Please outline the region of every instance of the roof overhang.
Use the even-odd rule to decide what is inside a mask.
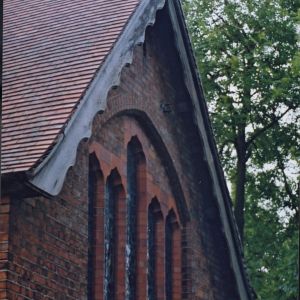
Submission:
[[[107,101],[107,96],[110,89],[119,84],[121,72],[124,66],[132,62],[133,52],[135,46],[144,42],[146,29],[150,25],[154,24],[157,11],[163,8],[166,0],[142,0],[128,22],[116,43],[90,85],[72,117],[49,154],[38,167],[27,174],[30,184],[35,188],[54,197],[61,191],[68,169],[75,164],[78,145],[82,140],[91,137],[92,123],[96,114],[105,110]],[[181,6],[178,0],[170,0],[167,5],[174,32],[176,45],[183,67],[185,84],[192,100],[194,109],[194,117],[204,148],[205,158],[207,162],[212,180],[214,193],[217,200],[222,223],[228,246],[232,266],[235,276],[240,299],[253,299],[253,294],[244,268],[242,248],[232,210],[230,198],[225,179],[219,160],[209,118],[208,111],[205,101],[201,83],[191,45],[187,31]]]
[[[164,7],[165,0],[142,0],[128,22],[115,45],[105,60],[99,71],[87,90],[76,111],[60,136],[56,144],[49,154],[40,165],[29,173],[31,184],[53,196],[57,195],[62,188],[66,174],[69,168],[75,164],[77,149],[81,140],[91,137],[92,123],[96,114],[105,110],[107,101],[107,94],[111,88],[118,85],[123,67],[132,62],[133,52],[135,46],[144,42],[146,28],[155,23],[156,12]]]

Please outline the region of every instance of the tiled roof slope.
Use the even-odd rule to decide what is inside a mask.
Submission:
[[[2,139],[1,168],[3,173],[8,173],[29,170],[41,159],[53,144],[74,110],[96,72],[102,64],[140,0],[27,0],[5,0],[4,5],[3,62],[3,92],[2,115]]]

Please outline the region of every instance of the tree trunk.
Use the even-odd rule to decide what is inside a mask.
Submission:
[[[235,181],[235,198],[234,205],[235,203],[234,211],[235,217],[240,235],[242,244],[244,239],[244,219],[245,197],[246,171],[246,161],[247,163],[246,154],[246,147],[245,134],[243,129],[237,140],[236,146],[237,154],[237,169]]]
[[[245,197],[245,193],[246,171],[246,161],[244,160],[239,160],[238,158],[237,167],[236,189],[235,209],[234,210],[236,220],[240,235],[242,243],[243,243],[244,237],[244,217]]]

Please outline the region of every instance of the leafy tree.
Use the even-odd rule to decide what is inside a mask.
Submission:
[[[300,15],[300,2],[296,0],[184,0],[184,7],[190,32],[208,103],[220,156],[226,175],[231,187],[235,216],[242,240],[245,246],[245,253],[253,283],[262,299],[297,299],[297,251],[299,186],[299,151],[300,139],[299,135],[300,101],[300,57],[298,36]]]

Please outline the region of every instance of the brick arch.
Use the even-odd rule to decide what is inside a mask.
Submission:
[[[126,230],[126,194],[122,184],[122,180],[117,168],[114,168],[107,178],[105,188],[105,201],[104,222],[105,226],[104,230],[105,250],[104,292],[104,299],[113,299],[120,300],[125,298],[125,280],[124,276],[125,272],[125,248],[126,240],[125,242]]]
[[[128,147],[129,147],[134,151],[142,156],[144,156],[144,152],[142,144],[137,135],[133,135],[128,143],[129,144]],[[144,159],[145,159],[145,157],[141,158]]]
[[[164,218],[161,208],[161,206],[159,200],[158,201],[157,197],[153,197],[148,207],[148,211],[150,211],[156,216],[159,218]]]
[[[187,204],[180,181],[169,150],[166,145],[162,138],[151,117],[144,111],[135,108],[125,109],[121,107],[119,111],[113,113],[107,114],[102,126],[120,117],[128,117],[136,120],[140,127],[136,129],[134,133],[130,132],[125,132],[125,143],[130,142],[133,137],[136,137],[141,145],[143,150],[143,134],[149,139],[155,150],[163,163],[175,201],[176,207],[180,221],[180,224],[185,224],[190,219],[188,211]],[[144,147],[145,154],[148,148]],[[148,159],[146,154],[145,160]]]
[[[148,208],[150,204],[159,201],[161,213],[155,224],[158,234],[155,242],[159,248],[155,256],[155,295],[155,299],[164,299],[166,291],[165,280],[165,220],[171,210],[176,217],[178,228],[184,227],[184,213],[178,203],[179,195],[174,192],[181,188],[180,183],[175,188],[171,177],[175,175],[179,179],[171,158],[159,134],[155,134],[155,129],[151,122],[145,117],[143,112],[134,111],[127,111],[117,114],[100,124],[89,143],[89,151],[95,151],[96,155],[100,160],[107,182],[118,182],[119,185],[125,186],[127,202],[126,207],[127,220],[126,229],[126,249],[125,257],[126,265],[125,272],[117,272],[124,275],[125,279],[125,299],[147,299],[147,284],[148,280],[147,273],[148,262],[147,257],[147,226]],[[120,299],[113,292],[116,281],[114,277],[113,266],[110,271],[106,274],[106,300],[113,297]],[[105,260],[113,261],[114,253]],[[181,282],[171,285],[181,287]],[[165,148],[166,155],[160,155]],[[133,208],[130,203],[134,197]],[[169,157],[169,164],[164,160]],[[113,245],[107,240],[106,244]]]

